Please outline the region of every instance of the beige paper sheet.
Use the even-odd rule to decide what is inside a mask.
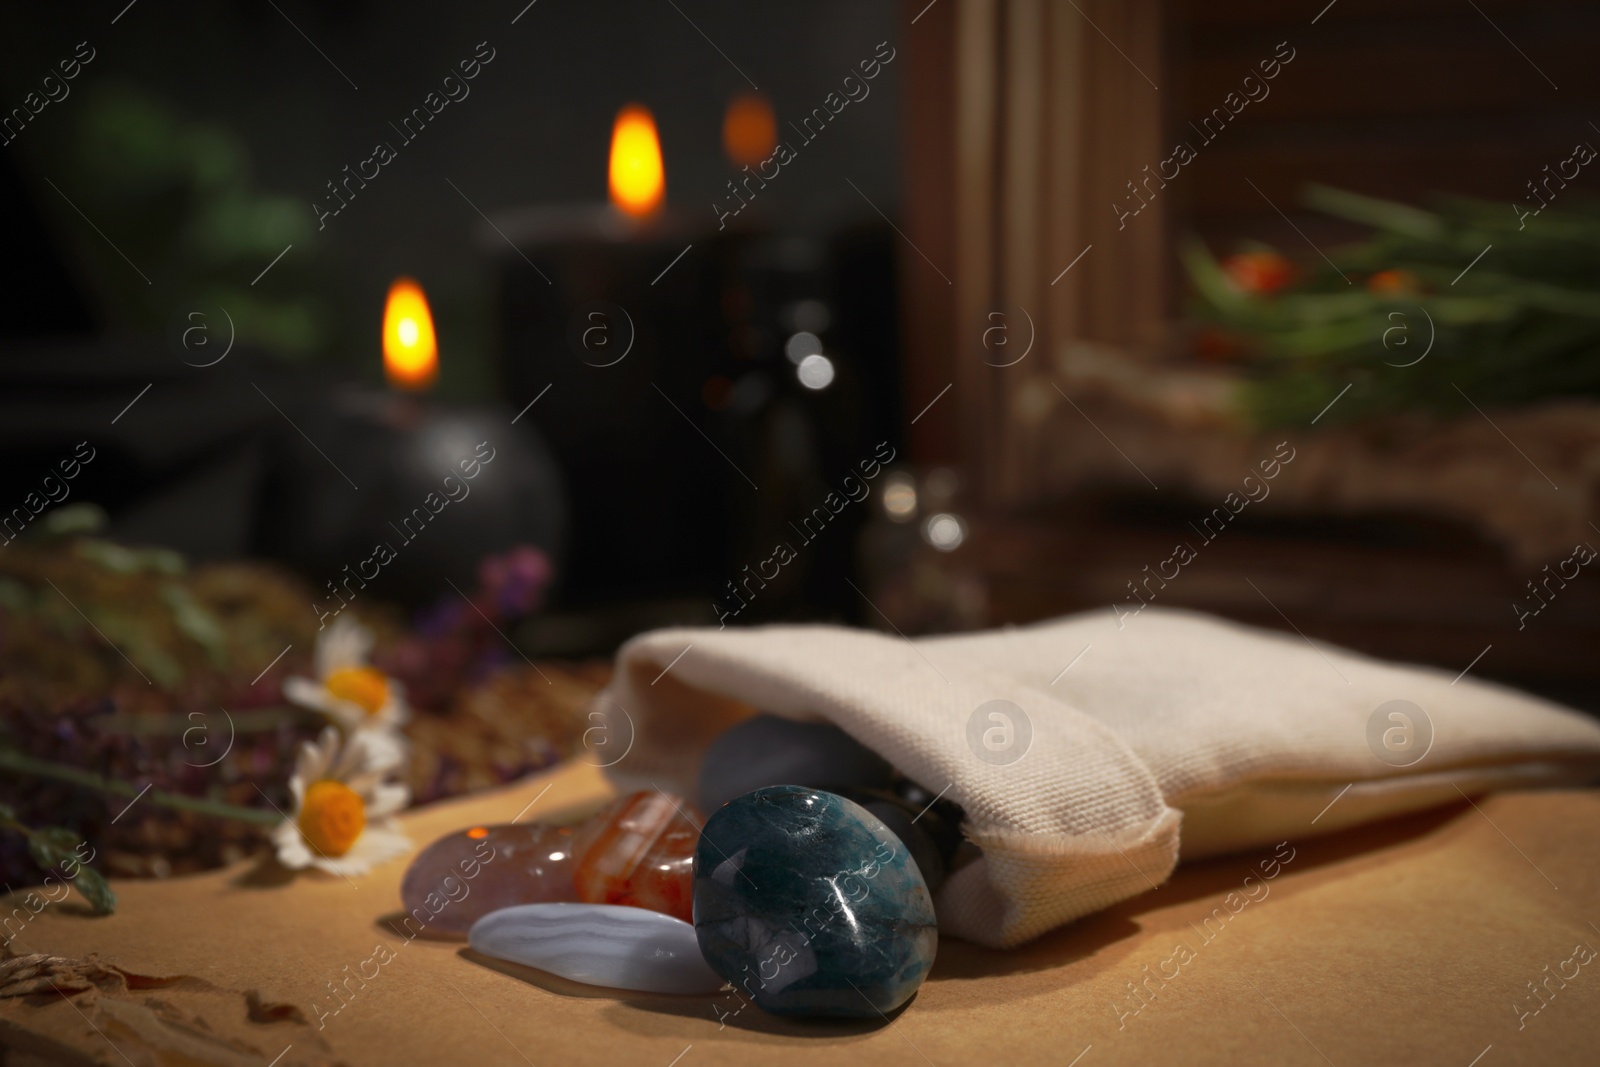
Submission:
[[[121,906],[112,918],[91,918],[76,898],[45,908],[10,945],[12,952],[98,957],[135,975],[186,978],[163,986],[0,998],[0,1062],[9,1067],[45,1064],[497,1065],[636,1064],[652,1067],[762,1064],[999,1065],[1432,1063],[1460,1065],[1591,1063],[1600,1033],[1600,961],[1573,963],[1577,944],[1600,950],[1600,791],[1502,794],[1375,826],[1181,867],[1166,885],[1007,953],[947,940],[919,996],[890,1022],[785,1021],[749,1008],[718,1023],[738,1002],[722,997],[616,994],[472,956],[459,942],[404,940],[382,921],[399,913],[400,860],[356,881],[261,878],[254,864],[170,882],[118,882]],[[533,818],[594,804],[607,788],[594,768],[573,764],[502,790],[411,812],[404,822],[419,846],[446,832],[481,822]],[[335,1015],[320,1015],[337,1003],[326,988],[377,955],[378,974]]]

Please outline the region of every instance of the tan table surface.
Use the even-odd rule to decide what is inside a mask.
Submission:
[[[87,954],[141,975],[191,977],[160,988],[0,998],[0,1045],[12,1049],[4,1067],[41,1063],[306,1065],[317,1064],[636,1064],[648,1067],[859,1062],[880,1065],[1242,1063],[1305,1064],[1436,1063],[1459,1067],[1600,1062],[1600,958],[1566,982],[1552,977],[1580,944],[1600,949],[1600,791],[1502,794],[1370,828],[1292,841],[1293,858],[1242,907],[1244,881],[1274,850],[1183,866],[1167,885],[1008,953],[946,940],[930,978],[910,1005],[890,1022],[785,1021],[748,1008],[719,1026],[716,1013],[736,1005],[730,995],[678,997],[607,992],[472,956],[461,943],[403,939],[381,920],[397,917],[401,860],[356,880],[275,877],[256,863],[175,881],[117,883],[122,905],[112,918],[91,918],[77,897],[46,907],[12,942],[13,953]],[[592,803],[607,791],[596,770],[571,765],[502,790],[414,811],[405,820],[416,843],[477,822],[508,822],[538,797],[524,819]],[[337,1003],[327,988],[376,955],[377,974],[334,1015],[318,1016]],[[247,992],[264,1000],[276,1021],[250,1021]],[[1545,1002],[1534,1000],[1527,984],[1547,980]]]

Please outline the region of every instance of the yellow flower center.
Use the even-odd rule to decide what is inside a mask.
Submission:
[[[341,856],[348,852],[365,827],[366,821],[364,802],[358,794],[343,783],[332,780],[321,780],[311,784],[306,793],[299,818],[300,831],[310,846],[321,855],[332,858]]]
[[[386,676],[375,667],[344,667],[332,672],[325,681],[326,689],[335,696],[355,704],[364,709],[369,716],[377,713],[388,702],[389,688]]]

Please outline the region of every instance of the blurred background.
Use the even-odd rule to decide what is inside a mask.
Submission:
[[[1600,126],[1600,11],[1579,2],[1019,0],[738,5],[731,3],[110,2],[11,11],[0,51],[4,274],[0,282],[0,692],[10,743],[39,755],[89,749],[157,766],[190,707],[255,708],[259,766],[286,758],[298,735],[271,684],[309,661],[320,623],[350,607],[381,632],[380,658],[415,694],[413,786],[422,799],[505,779],[561,755],[617,644],[652,626],[831,621],[918,634],[1017,624],[1073,611],[1186,607],[1508,683],[1600,711],[1600,578],[1587,572],[1600,538]],[[127,870],[149,874],[162,824],[123,844]],[[539,746],[526,743],[529,706],[548,716]]]

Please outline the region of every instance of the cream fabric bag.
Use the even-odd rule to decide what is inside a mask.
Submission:
[[[924,786],[963,805],[965,835],[982,849],[982,858],[953,872],[935,900],[942,933],[1005,948],[1160,884],[1180,860],[1301,838],[1507,786],[1580,783],[1600,777],[1600,723],[1523,693],[1428,668],[1398,665],[1193,613],[1149,608],[1130,620],[1101,610],[1028,627],[915,640],[830,626],[662,630],[638,636],[620,650],[615,678],[596,704],[610,723],[632,722],[631,747],[608,771],[627,788],[656,786],[693,796],[701,755],[718,732],[755,711],[835,723]]]

